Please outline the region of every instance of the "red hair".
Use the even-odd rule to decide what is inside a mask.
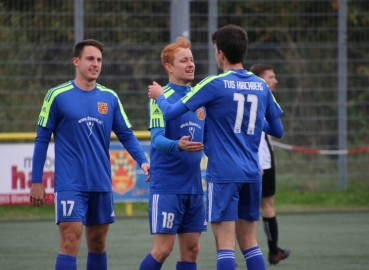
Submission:
[[[190,48],[191,43],[187,38],[181,37],[177,37],[174,43],[172,43],[168,45],[162,50],[161,55],[162,64],[164,68],[165,72],[166,71],[165,66],[166,63],[173,65],[174,61],[174,56],[179,50],[181,48],[187,49]]]

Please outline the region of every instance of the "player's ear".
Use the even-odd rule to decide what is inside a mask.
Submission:
[[[172,71],[172,67],[171,64],[167,63],[165,63],[165,69],[167,72],[168,73]]]
[[[74,65],[74,66],[78,67],[79,65],[79,58],[77,57],[73,57],[72,61]]]
[[[221,50],[218,51],[220,57],[222,58],[220,59],[224,59],[225,57],[225,55],[223,51]]]

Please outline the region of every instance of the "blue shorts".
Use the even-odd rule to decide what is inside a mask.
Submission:
[[[261,198],[261,193],[262,183],[221,183],[207,182],[207,222],[233,221],[239,219],[243,219],[251,221],[259,221]]]
[[[67,191],[55,192],[55,204],[56,224],[62,222],[81,221],[85,225],[95,225],[99,224],[112,223],[115,221],[113,197],[112,192],[89,192]]]
[[[179,194],[150,194],[149,203],[149,214],[150,230],[151,234],[160,233],[172,234],[196,232],[202,232],[207,230],[207,224],[205,218],[205,208],[203,195]]]

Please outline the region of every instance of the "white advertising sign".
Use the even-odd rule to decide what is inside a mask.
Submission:
[[[28,144],[0,144],[0,205],[4,205],[25,204],[29,203],[29,195],[32,182],[31,178],[32,176],[32,159],[34,144],[30,143]],[[49,146],[43,174],[43,185],[45,186],[48,197],[48,203],[53,203],[54,179],[54,144],[50,142]]]

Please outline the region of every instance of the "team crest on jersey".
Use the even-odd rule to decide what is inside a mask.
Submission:
[[[98,109],[99,113],[103,114],[107,114],[108,110],[108,105],[107,103],[99,102],[98,103]]]
[[[129,191],[135,186],[136,182],[136,163],[135,161],[126,150],[110,150],[111,167],[112,173],[112,187],[114,191],[121,195],[125,194]]]
[[[204,120],[205,118],[205,112],[203,108],[198,108],[196,112],[197,112],[197,116],[199,120]]]

